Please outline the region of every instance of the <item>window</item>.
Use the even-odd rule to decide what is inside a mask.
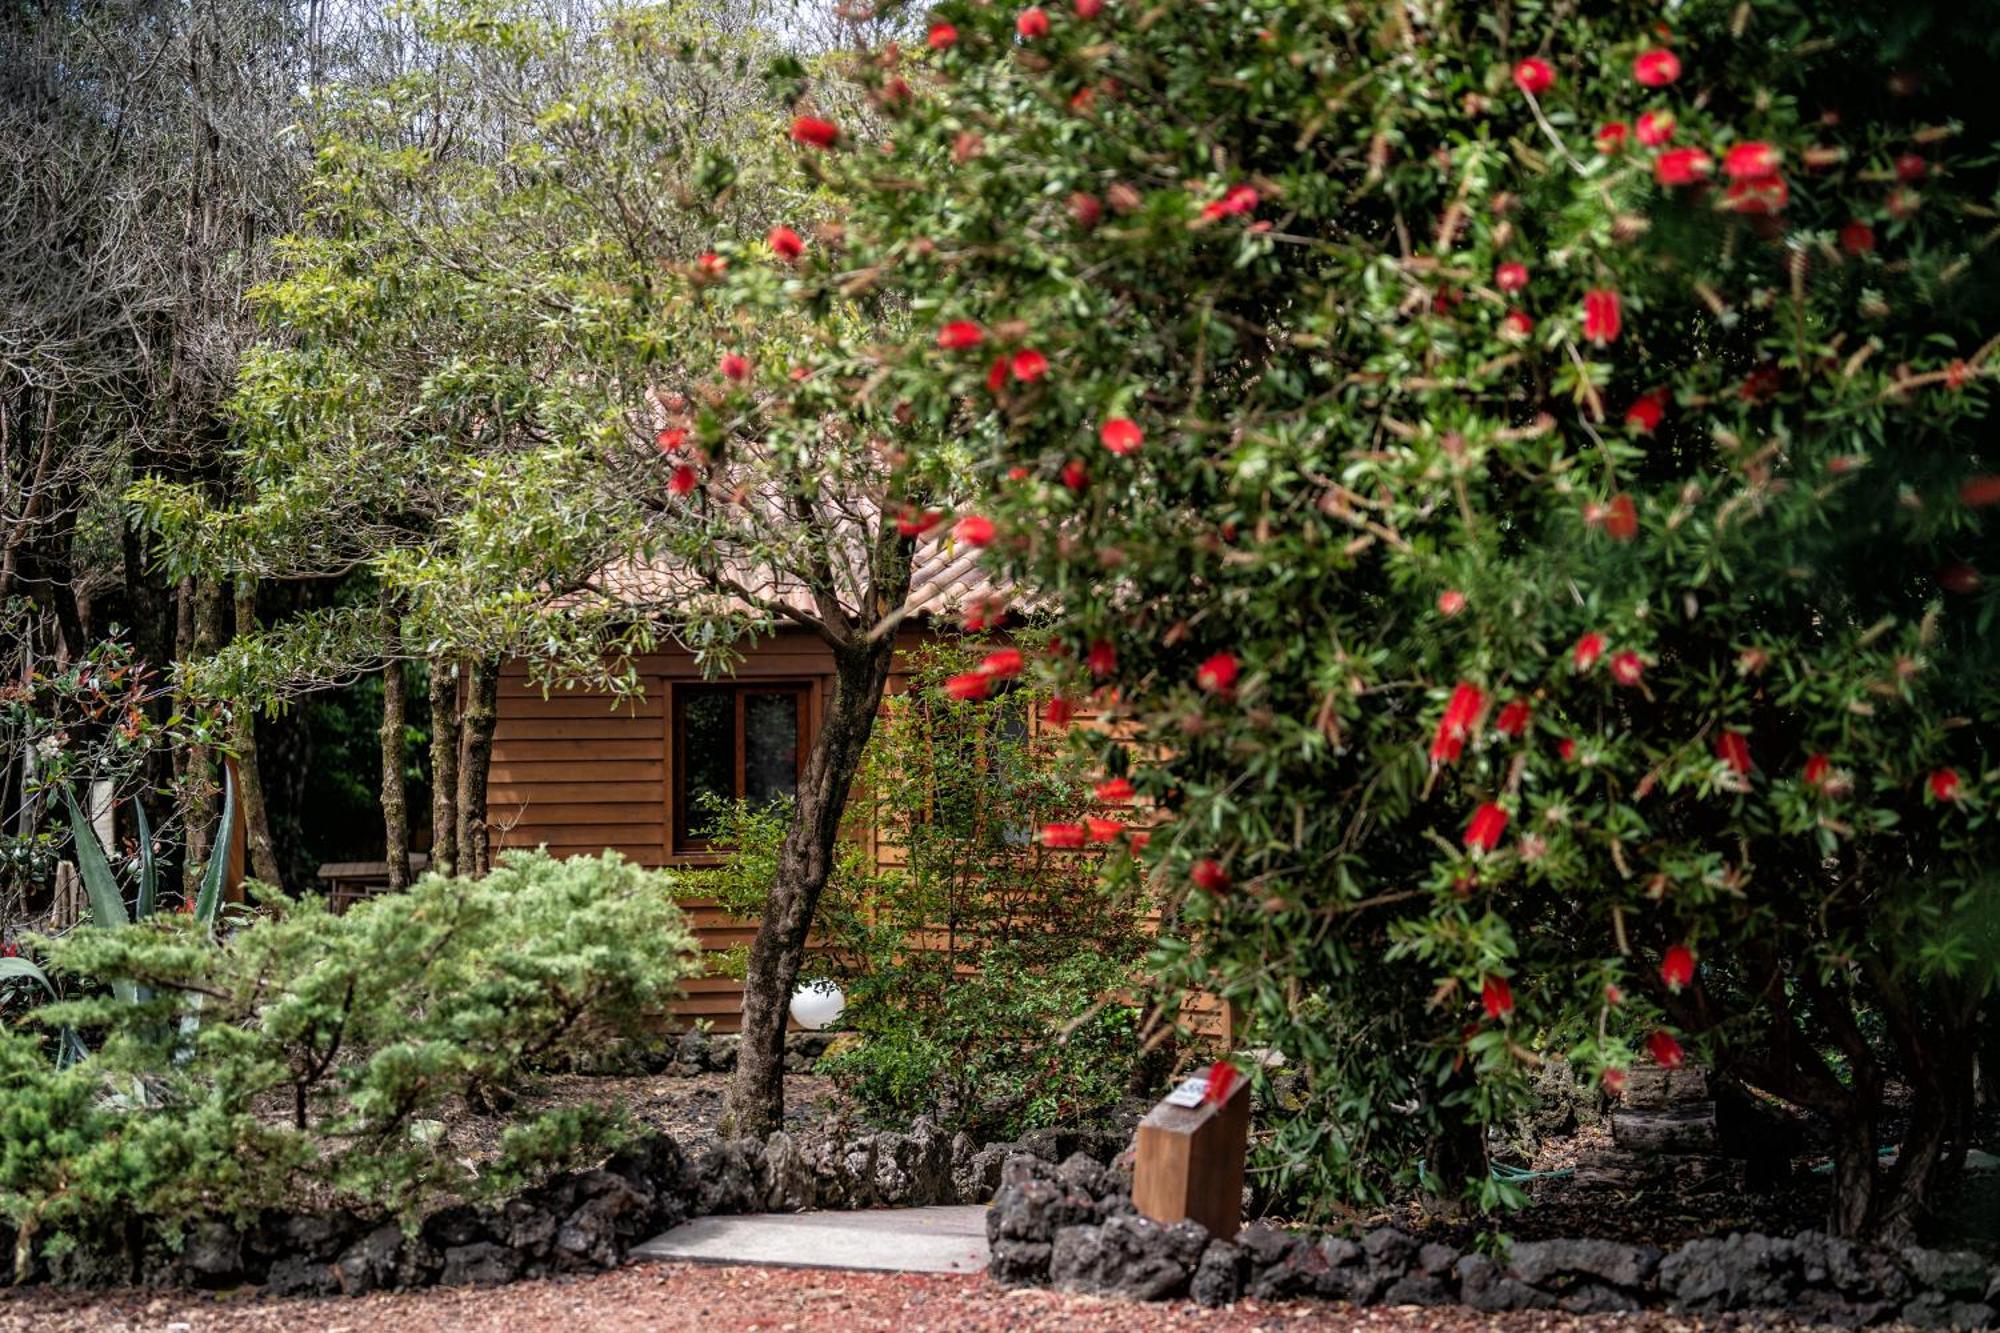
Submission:
[[[702,797],[710,794],[725,800],[745,799],[755,806],[795,795],[803,758],[802,738],[806,730],[808,686],[680,685],[673,690],[673,832],[676,851],[706,849],[712,832]]]

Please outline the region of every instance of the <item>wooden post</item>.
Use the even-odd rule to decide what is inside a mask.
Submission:
[[[1194,1091],[1206,1087],[1204,1077],[1190,1079],[1148,1113],[1138,1128],[1133,1201],[1140,1213],[1165,1225],[1189,1218],[1205,1226],[1213,1238],[1231,1239],[1240,1228],[1250,1096],[1248,1080],[1238,1077],[1219,1104]]]

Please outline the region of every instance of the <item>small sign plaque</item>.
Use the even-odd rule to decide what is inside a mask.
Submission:
[[[1208,1087],[1207,1075],[1197,1075],[1184,1080],[1169,1094],[1163,1099],[1166,1104],[1189,1109],[1201,1107],[1206,1096]]]

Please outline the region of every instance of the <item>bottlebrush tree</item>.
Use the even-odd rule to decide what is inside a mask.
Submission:
[[[1867,6],[1689,3],[1663,23],[1655,6],[1327,5],[1300,0],[1004,6],[944,0],[913,42],[853,62],[881,120],[873,129],[826,118],[827,91],[791,69],[795,152],[841,207],[840,226],[783,287],[729,280],[716,299],[804,301],[865,289],[909,322],[814,346],[796,381],[968,442],[991,496],[956,526],[1062,616],[1026,670],[1099,697],[1138,737],[1092,741],[1170,821],[1108,873],[1163,897],[1162,985],[1222,994],[1302,1078],[1302,1099],[1267,1149],[1279,1187],[1321,1198],[1458,1174],[1495,1203],[1477,1133],[1518,1099],[1533,1065],[1558,1050],[1615,1088],[1633,1061],[1696,1058],[1818,1116],[1832,1133],[1837,1231],[1901,1234],[1968,1143],[1972,1027],[1997,978],[1991,755],[1981,724],[2000,703],[1989,590],[2000,454],[1985,424],[1994,368],[1993,113],[1978,94],[1991,28],[1943,30],[1915,8],[1885,27]],[[1911,1094],[1896,1165],[1880,1169],[1885,1086]]]

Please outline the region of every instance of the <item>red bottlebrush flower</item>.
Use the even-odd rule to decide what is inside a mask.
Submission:
[[[1150,843],[1151,833],[1145,830],[1131,830],[1127,840],[1128,846],[1135,855],[1146,847]]]
[[[1075,0],[1074,8],[1078,18],[1086,21],[1096,19],[1103,9],[1103,0]]]
[[[992,520],[980,515],[969,515],[960,519],[955,529],[956,534],[959,539],[973,546],[984,547],[992,542],[996,534],[996,529]]]
[[[1908,184],[1921,179],[1927,174],[1929,167],[1927,161],[1921,155],[1914,153],[1904,153],[1895,159],[1894,168],[1897,179]]]
[[[986,385],[990,393],[998,394],[1005,385],[1008,367],[1008,358],[1003,354],[993,360],[986,378]]]
[[[1580,672],[1590,671],[1605,652],[1606,643],[1603,635],[1596,632],[1588,632],[1579,637],[1572,649],[1572,662],[1573,670]]]
[[[1776,174],[1780,159],[1779,151],[1767,142],[1749,141],[1734,145],[1725,152],[1722,165],[1724,173],[1732,180],[1748,180],[1759,179]]]
[[[1125,829],[1125,825],[1120,821],[1089,815],[1084,822],[1090,842],[1107,843],[1116,840]]]
[[[1466,597],[1460,590],[1448,589],[1438,595],[1436,606],[1439,613],[1448,618],[1457,616],[1465,609]]]
[[[1715,745],[1715,753],[1732,771],[1740,775],[1748,775],[1753,767],[1747,733],[1731,730],[1724,730],[1718,735]]]
[[[1508,822],[1508,816],[1505,810],[1496,803],[1486,802],[1477,807],[1470,818],[1463,836],[1464,846],[1470,850],[1491,851],[1497,846]]]
[[[1133,800],[1136,794],[1133,784],[1126,777],[1115,777],[1098,783],[1095,788],[1096,799],[1100,802],[1108,804],[1124,803]]]
[[[688,464],[680,464],[674,468],[669,478],[668,491],[675,496],[685,496],[693,492],[699,484],[699,477],[695,468]]]
[[[1041,840],[1044,846],[1054,849],[1078,849],[1084,846],[1086,839],[1086,831],[1081,824],[1071,823],[1050,823],[1044,825],[1041,832]]]
[[[1610,660],[1609,669],[1614,682],[1622,686],[1633,687],[1640,683],[1644,670],[1644,663],[1636,652],[1625,650],[1613,655]]]
[[[1946,368],[1944,382],[1948,390],[1959,393],[1972,376],[1969,364],[1960,358],[1949,363]]]
[[[1467,682],[1460,682],[1455,687],[1440,718],[1430,754],[1433,763],[1452,763],[1461,757],[1465,740],[1475,732],[1488,704],[1488,697],[1481,689]]]
[[[1095,227],[1101,219],[1103,210],[1102,202],[1094,195],[1083,192],[1078,192],[1071,195],[1068,202],[1069,211],[1073,222],[1078,226],[1087,230]]]
[[[1823,753],[1815,753],[1808,758],[1802,770],[1802,780],[1809,786],[1818,787],[1823,785],[1831,770],[1830,758]]]
[[[1017,33],[1023,40],[1030,41],[1046,36],[1051,28],[1046,11],[1037,6],[1024,9],[1018,16],[1015,24]]]
[[[1873,227],[1865,221],[1852,220],[1841,228],[1838,234],[1839,243],[1846,252],[1856,256],[1871,253],[1876,247],[1876,236]]]
[[[983,700],[989,696],[991,681],[988,676],[977,671],[951,675],[944,683],[945,692],[955,699],[963,701]]]
[[[1073,113],[1086,116],[1094,105],[1097,95],[1097,89],[1091,86],[1085,86],[1078,89],[1069,99],[1068,106]]]
[[[1226,1100],[1239,1081],[1238,1070],[1226,1060],[1217,1060],[1211,1065],[1206,1078],[1203,1098],[1205,1103],[1220,1104]]]
[[[1220,862],[1210,857],[1195,862],[1190,870],[1190,878],[1197,887],[1211,894],[1220,894],[1228,890],[1232,882],[1230,874]]]
[[[1009,647],[997,649],[987,654],[977,669],[980,674],[996,678],[1011,678],[1019,675],[1024,667],[1024,658],[1019,649]]]
[[[1503,337],[1516,341],[1522,341],[1531,336],[1534,328],[1533,319],[1523,311],[1515,310],[1506,314],[1501,321],[1501,333]]]
[[[1664,49],[1653,49],[1641,53],[1634,61],[1633,74],[1637,82],[1648,88],[1656,88],[1666,86],[1676,81],[1682,72],[1681,62],[1674,52]]]
[[[1783,211],[1789,201],[1789,185],[1782,175],[1775,175],[1731,182],[1725,189],[1724,205],[1729,211],[1752,216],[1772,216]]]
[[[1529,275],[1526,266],[1518,262],[1510,261],[1501,264],[1496,267],[1494,279],[1495,285],[1501,292],[1512,293],[1520,291],[1528,285]]]
[[[1114,646],[1107,641],[1097,640],[1090,645],[1085,656],[1085,665],[1093,677],[1102,678],[1115,672],[1117,667],[1117,655]]]
[[[1512,78],[1517,87],[1528,96],[1538,96],[1552,88],[1555,82],[1555,72],[1548,62],[1538,57],[1530,57],[1520,61],[1513,67]]]
[[[724,378],[737,383],[747,381],[750,376],[751,368],[748,359],[734,352],[723,354],[719,363],[719,372]]]
[[[955,26],[949,23],[939,22],[931,25],[928,31],[926,40],[929,47],[934,50],[948,49],[957,42],[959,34]]]
[[[794,119],[791,126],[790,135],[793,141],[822,149],[829,149],[835,145],[839,137],[838,127],[831,122],[816,117],[801,116]]]
[[[1753,370],[1746,375],[1738,389],[1738,395],[1743,401],[1755,403],[1775,396],[1781,386],[1781,376],[1777,366],[1765,365]]]
[[[906,506],[899,514],[896,525],[900,536],[913,539],[920,537],[938,524],[942,518],[942,514],[936,510],[927,510],[920,512]]]
[[[1649,111],[1638,117],[1635,128],[1635,136],[1641,144],[1650,147],[1659,147],[1670,141],[1677,129],[1676,119],[1670,111]]]
[[[1578,751],[1577,743],[1573,738],[1565,737],[1558,742],[1557,750],[1560,758],[1565,762],[1574,762]]]
[[[969,321],[954,321],[943,326],[937,336],[937,346],[944,350],[960,350],[978,346],[985,339],[985,332],[979,324]]]
[[[670,455],[685,447],[688,437],[687,430],[680,428],[668,428],[660,431],[656,436],[655,443],[659,452],[664,455]]]
[[[19,949],[15,942],[10,940],[0,943],[0,957],[19,957]]]
[[[1629,127],[1623,122],[1611,122],[1600,127],[1596,132],[1594,138],[1597,151],[1606,154],[1623,151],[1630,133]]]
[[[1685,186],[1697,183],[1711,175],[1714,161],[1709,154],[1700,148],[1684,147],[1669,150],[1659,155],[1654,164],[1654,175],[1659,184],[1669,187]]]
[[[1657,1030],[1648,1037],[1645,1044],[1648,1053],[1655,1063],[1667,1069],[1678,1068],[1684,1061],[1685,1055],[1680,1043],[1669,1033],[1664,1030]]]
[[[1959,488],[1959,497],[1966,506],[1976,508],[1988,506],[2000,501],[2000,474],[1983,474],[1966,479]]]
[[[1099,438],[1104,447],[1116,455],[1125,456],[1135,452],[1143,445],[1144,435],[1140,427],[1129,418],[1119,417],[1107,421],[1100,427]]]
[[[1505,1021],[1515,1006],[1509,983],[1503,978],[1489,975],[1483,981],[1481,992],[1481,1004],[1488,1018],[1494,1021]]]
[[[767,237],[768,243],[778,258],[788,263],[795,261],[803,254],[804,242],[799,233],[786,226],[780,225],[772,228]]]
[[[1919,192],[1911,189],[1897,189],[1890,194],[1886,202],[1885,207],[1891,216],[1898,219],[1906,219],[1914,215],[1921,205],[1923,197]]]
[[[1623,420],[1628,429],[1642,435],[1649,434],[1658,427],[1664,418],[1667,401],[1666,392],[1657,390],[1637,397],[1628,408]]]
[[[1603,520],[1604,532],[1614,540],[1621,542],[1633,540],[1638,532],[1638,519],[1635,503],[1629,494],[1621,492],[1611,499],[1606,508]]]
[[[1584,294],[1584,336],[1601,347],[1618,339],[1622,328],[1622,302],[1617,292],[1607,289],[1591,289]]]
[[[1060,478],[1065,487],[1080,494],[1087,488],[1089,481],[1088,471],[1081,461],[1072,459],[1066,462],[1060,472]]]
[[[1202,690],[1216,694],[1226,694],[1232,689],[1239,675],[1239,663],[1233,654],[1226,652],[1218,652],[1201,663],[1196,671],[1196,683]]]
[[[1676,993],[1693,982],[1696,963],[1695,954],[1685,945],[1675,945],[1667,950],[1660,967],[1661,979],[1671,992]]]
[[[1058,696],[1049,699],[1044,707],[1042,715],[1044,722],[1054,726],[1066,725],[1074,716],[1074,706],[1068,701]]]
[[[1621,1006],[1624,998],[1622,991],[1615,983],[1606,983],[1603,989],[1603,997],[1607,1006],[1615,1008]]]
[[[1049,364],[1044,354],[1032,349],[1024,349],[1013,354],[1010,366],[1013,378],[1026,383],[1031,383],[1043,377],[1048,372]]]
[[[1622,1096],[1627,1080],[1626,1071],[1614,1067],[1604,1070],[1602,1076],[1602,1084],[1607,1094],[1613,1097]]]
[[[1496,717],[1494,725],[1496,731],[1510,738],[1518,738],[1527,730],[1532,718],[1532,707],[1526,700],[1516,698],[1503,706]]]
[[[1944,767],[1933,771],[1928,777],[1927,784],[1931,797],[1939,802],[1954,802],[1959,798],[1961,783],[1960,775],[1954,768]]]
[[[702,274],[711,278],[719,278],[727,271],[727,261],[713,251],[705,252],[697,258],[696,265]]]
[[[1260,196],[1254,188],[1246,185],[1239,185],[1230,188],[1220,200],[1211,201],[1203,207],[1202,216],[1204,220],[1213,221],[1226,217],[1243,215],[1253,211],[1258,204]]]
[[[1946,564],[1937,571],[1936,580],[1944,590],[1959,595],[1969,595],[1977,591],[1983,583],[1982,577],[1977,569],[1965,562],[1958,561]]]

